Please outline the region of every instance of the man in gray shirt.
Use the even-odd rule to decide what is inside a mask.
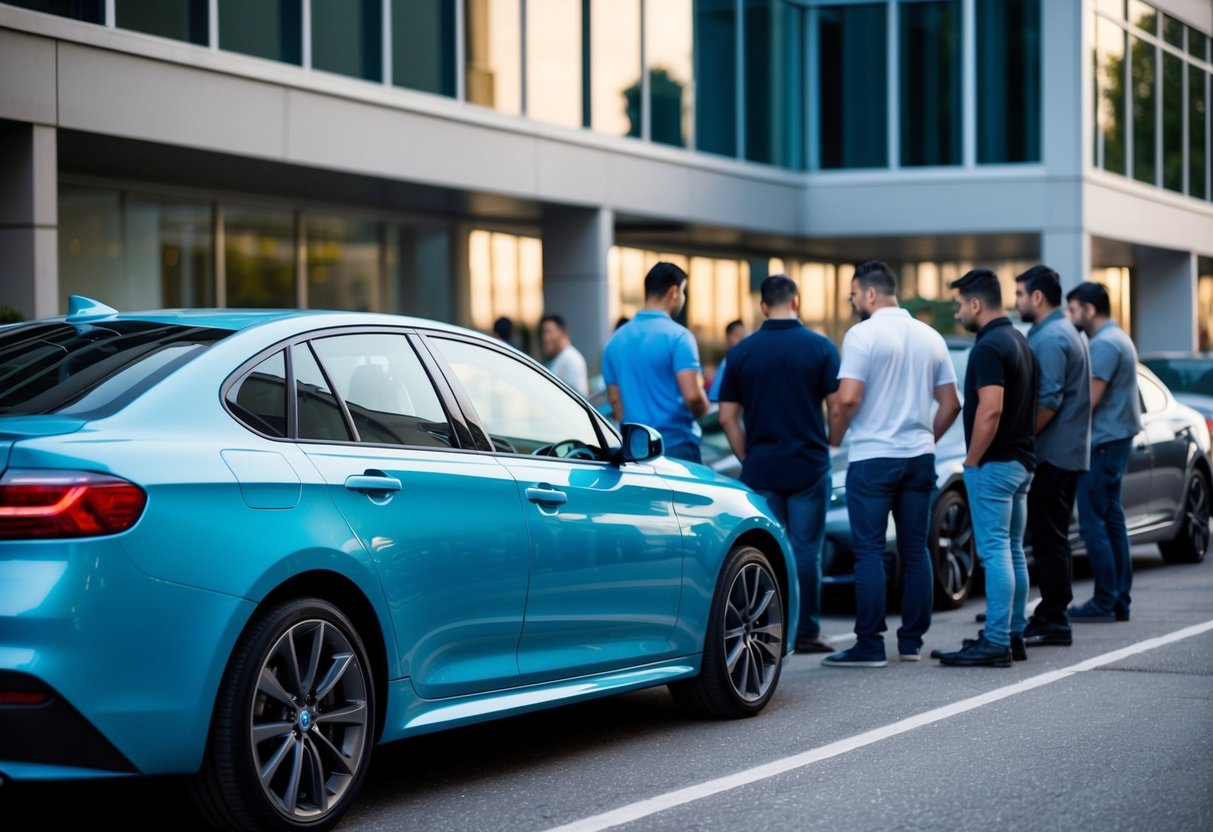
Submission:
[[[1034,324],[1027,335],[1028,343],[1037,357],[1040,369],[1036,418],[1036,473],[1028,494],[1027,530],[1031,542],[1041,599],[1023,632],[1025,645],[1071,645],[1072,635],[1066,611],[1072,599],[1072,568],[1069,532],[1079,476],[1089,468],[1091,423],[1090,360],[1087,341],[1064,315],[1060,280],[1054,269],[1038,264],[1016,278],[1015,305],[1023,321]]]
[[[1131,555],[1121,497],[1121,486],[1133,438],[1142,428],[1137,377],[1137,352],[1130,338],[1110,317],[1110,301],[1104,285],[1085,281],[1067,294],[1067,309],[1072,322],[1089,336],[1092,374],[1091,389],[1092,414],[1090,467],[1078,480],[1077,497],[1080,525],[1094,581],[1094,597],[1082,605],[1070,607],[1066,613],[1071,622],[1129,621],[1132,574]]]

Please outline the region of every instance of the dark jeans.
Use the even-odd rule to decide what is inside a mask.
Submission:
[[[1069,533],[1079,477],[1082,472],[1064,469],[1042,461],[1038,466],[1027,497],[1028,508],[1027,523],[1041,599],[1032,617],[1037,621],[1063,625],[1068,625],[1066,611],[1072,600],[1072,560]]]
[[[818,638],[820,634],[820,615],[822,572],[821,562],[830,479],[827,473],[814,485],[800,492],[787,492],[756,489],[766,500],[773,513],[787,532],[796,562],[801,603],[797,637]]]
[[[888,518],[891,510],[896,526],[897,545],[904,581],[901,615],[903,625],[897,630],[899,653],[911,653],[921,649],[923,635],[930,626],[933,597],[933,570],[927,546],[927,537],[932,495],[936,487],[935,457],[932,453],[908,459],[890,458],[869,459],[850,463],[847,473],[846,494],[855,564],[856,621],[857,651],[864,656],[883,657],[885,653],[883,633],[886,629],[886,578],[884,562]]]
[[[1098,445],[1092,448],[1090,469],[1079,477],[1077,491],[1077,501],[1082,536],[1085,544],[1094,582],[1092,605],[1098,612],[1109,613],[1118,611],[1129,612],[1132,569],[1131,554],[1121,496],[1121,487],[1130,452],[1131,439],[1127,438]]]
[[[666,446],[664,450],[664,455],[668,457],[696,463],[702,463],[702,459],[700,447],[698,441],[692,441],[683,443],[678,445]]]

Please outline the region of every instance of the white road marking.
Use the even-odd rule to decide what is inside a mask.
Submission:
[[[1048,672],[845,739],[736,773],[659,795],[600,814],[547,830],[547,832],[596,832],[624,825],[676,807],[757,782],[882,741],[886,739],[1070,677],[1075,674],[1091,670],[1213,630],[1212,620],[1091,658],[1065,668]]]

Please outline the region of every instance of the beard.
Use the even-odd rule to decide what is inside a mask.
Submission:
[[[970,333],[976,334],[980,328],[975,321],[961,321],[963,328]]]
[[[862,322],[869,320],[871,316],[870,312],[858,306],[852,306],[861,323]]]
[[[1021,311],[1020,314],[1021,320],[1026,323],[1035,323],[1037,318],[1036,313],[1032,310],[1028,310],[1026,311]]]

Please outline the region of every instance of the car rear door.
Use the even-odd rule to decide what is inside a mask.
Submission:
[[[1172,401],[1165,388],[1143,368],[1139,368],[1138,381],[1142,396],[1143,431],[1152,448],[1152,462],[1149,491],[1148,515],[1151,524],[1170,522],[1176,517],[1183,499],[1193,427],[1172,405]]]
[[[373,331],[318,337],[290,348],[292,376],[297,394],[297,430],[301,446],[322,474],[340,511],[377,565],[402,654],[398,658],[402,674],[410,676],[419,696],[435,698],[499,688],[517,682],[517,645],[521,634],[528,573],[527,533],[514,480],[498,462],[468,449],[460,438],[461,421],[447,414],[448,389],[434,381],[404,332]]]

